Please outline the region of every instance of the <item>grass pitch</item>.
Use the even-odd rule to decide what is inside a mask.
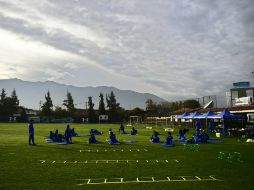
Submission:
[[[119,125],[101,124],[92,125],[88,124],[71,124],[71,129],[73,126],[78,134],[88,134],[91,128],[96,128],[104,132],[104,134],[96,137],[100,144],[89,145],[88,140],[89,136],[83,137],[72,137],[76,144],[66,145],[59,145],[55,143],[46,143],[43,138],[52,130],[58,129],[61,134],[67,126],[64,124],[41,124],[35,123],[35,138],[36,146],[28,146],[28,131],[27,124],[11,123],[1,123],[0,126],[0,189],[102,189],[117,190],[154,189],[158,190],[163,189],[200,189],[204,190],[209,189],[253,189],[254,148],[254,144],[248,144],[236,138],[229,137],[224,139],[223,143],[205,144],[200,144],[198,148],[186,147],[180,143],[175,143],[175,147],[165,147],[158,144],[153,144],[149,142],[149,138],[153,131],[142,126],[138,127],[138,136],[133,136],[118,134]],[[112,128],[121,144],[119,145],[109,145],[105,142],[108,137],[108,128]],[[166,134],[162,128],[155,129],[161,133],[160,138],[163,142]],[[136,140],[139,142],[131,143],[122,142],[125,140]],[[221,155],[220,151],[224,153],[222,159],[217,158]],[[130,128],[126,127],[126,131],[130,133]],[[234,152],[237,152],[238,157],[234,157]],[[176,139],[176,131],[172,135]],[[191,136],[192,131],[187,135]]]

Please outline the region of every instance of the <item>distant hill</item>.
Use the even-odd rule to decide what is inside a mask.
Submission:
[[[15,87],[16,92],[20,101],[20,105],[29,108],[35,109],[39,110],[40,101],[45,102],[45,94],[49,89],[51,96],[54,105],[62,105],[63,101],[66,97],[67,91],[69,91],[72,95],[77,108],[84,108],[89,96],[93,96],[93,101],[95,105],[95,109],[98,109],[99,93],[103,93],[104,97],[112,91],[113,91],[115,95],[117,100],[120,104],[120,106],[126,109],[132,109],[136,107],[145,108],[145,103],[147,99],[151,99],[156,102],[166,101],[165,100],[155,95],[147,93],[139,93],[134,91],[128,90],[121,90],[114,87],[101,86],[97,87],[78,87],[70,85],[66,85],[50,81],[42,82],[33,82],[25,81],[18,79],[0,79],[0,90],[5,89],[9,96]],[[104,101],[106,105],[106,100],[104,100]]]

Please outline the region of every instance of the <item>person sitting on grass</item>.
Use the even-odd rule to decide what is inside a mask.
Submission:
[[[132,126],[131,135],[136,135],[137,134],[137,130],[133,127]]]
[[[116,141],[116,136],[111,130],[110,134],[109,139],[110,137],[109,143],[112,144],[118,143],[117,139]]]
[[[64,137],[63,136],[63,135],[58,133],[58,129],[56,129],[54,134],[54,138],[53,141],[58,142],[62,142]]]
[[[158,137],[159,133],[158,132],[154,130],[153,133],[153,134],[150,139],[151,142],[155,143],[159,143],[160,142],[160,138]]]
[[[103,133],[94,128],[93,127],[90,131],[90,134],[99,135],[103,134]]]
[[[192,139],[191,139],[187,142],[192,143],[206,143],[208,141],[209,137],[206,133],[202,132],[201,134],[197,135],[196,133],[194,134],[193,135]]]
[[[89,144],[95,144],[99,142],[97,141],[94,134],[92,133],[90,138],[89,139]]]
[[[50,139],[54,141],[55,134],[51,131],[50,130],[49,139]]]
[[[71,134],[71,130],[69,125],[67,125],[67,128],[65,130],[65,134],[64,135],[67,143],[71,143],[72,141]]]
[[[72,128],[71,131],[71,136],[78,136],[78,134],[76,133],[74,128]]]
[[[119,129],[119,132],[122,134],[126,134],[124,125],[123,124],[122,122]]]
[[[168,131],[168,135],[166,136],[165,143],[167,145],[172,145],[173,143],[173,138],[170,131],[169,133]]]

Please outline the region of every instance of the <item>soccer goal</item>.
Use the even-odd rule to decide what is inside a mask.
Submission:
[[[142,124],[142,117],[140,116],[130,116],[129,120],[129,124],[128,125],[130,126],[135,125]]]

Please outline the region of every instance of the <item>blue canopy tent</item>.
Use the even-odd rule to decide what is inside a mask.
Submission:
[[[243,120],[247,119],[246,118],[242,116],[233,114],[231,113],[230,112],[228,109],[224,109],[220,114],[212,115],[211,115],[206,118],[215,119],[223,119],[223,126],[224,134],[227,134],[228,129],[226,128],[228,128],[225,121],[226,119],[237,120],[242,120],[242,126],[243,124]]]
[[[230,112],[228,109],[224,109],[220,114],[212,115],[208,116],[208,118],[215,119],[238,119],[242,120],[240,119],[245,119],[245,117],[237,115],[235,115],[231,113]]]
[[[195,116],[194,119],[206,119],[206,129],[208,127],[207,118],[216,114],[210,110],[205,113],[204,114]]]
[[[185,119],[192,119],[192,125],[194,128],[194,121],[193,121],[195,117],[202,115],[200,113],[196,111],[196,112],[193,113],[193,114],[182,117]]]
[[[215,113],[209,110],[209,111],[204,114],[200,115],[194,117],[194,119],[207,119],[207,118],[215,115]]]
[[[181,115],[176,116],[177,119],[184,119],[184,117],[191,115],[187,112],[185,112]]]
[[[202,115],[198,112],[194,112],[193,114],[182,117],[185,119],[192,119],[196,117]]]

